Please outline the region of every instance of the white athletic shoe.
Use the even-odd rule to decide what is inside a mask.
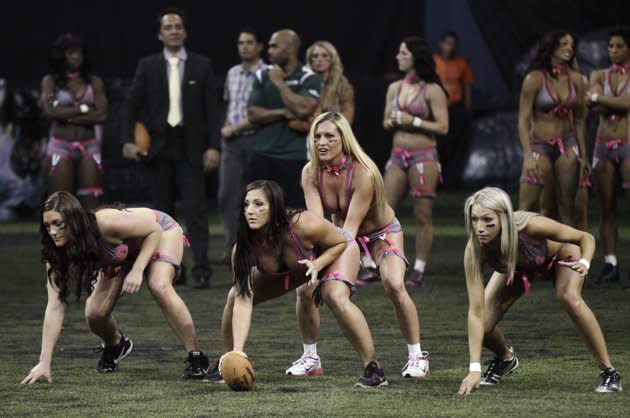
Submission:
[[[421,354],[410,354],[407,362],[402,372],[402,376],[406,378],[420,378],[428,376],[431,374],[429,367],[429,362],[428,358],[429,354],[427,351],[422,351]]]
[[[287,375],[302,376],[321,376],[323,373],[323,369],[321,365],[321,361],[319,356],[310,354],[303,354],[299,359],[293,362],[292,366],[287,369],[286,372]]]

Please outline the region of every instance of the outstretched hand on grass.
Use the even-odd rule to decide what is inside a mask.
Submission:
[[[39,381],[42,377],[46,379],[48,383],[52,383],[52,376],[50,367],[40,362],[36,366],[32,368],[28,375],[21,381],[21,384],[33,384]]]
[[[481,372],[470,372],[463,380],[460,386],[458,393],[460,395],[467,395],[471,393],[475,390],[479,389],[480,385]]]

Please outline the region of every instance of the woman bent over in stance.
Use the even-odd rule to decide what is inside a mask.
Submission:
[[[530,64],[529,71],[523,82],[520,99],[518,128],[520,141],[523,149],[524,158],[519,197],[519,209],[524,210],[533,210],[539,207],[542,188],[555,189],[559,219],[563,224],[575,226],[574,204],[580,170],[583,177],[589,176],[590,167],[586,160],[584,106],[585,87],[581,75],[571,69],[575,59],[576,37],[568,31],[555,31],[547,34],[542,39],[537,53]],[[548,208],[556,206],[548,202]]]
[[[602,393],[622,391],[620,375],[615,371],[610,361],[604,337],[596,318],[581,296],[581,291],[595,248],[595,240],[592,235],[531,212],[513,211],[509,197],[502,189],[487,187],[473,194],[465,203],[464,213],[469,237],[464,256],[464,262],[469,303],[468,320],[468,333],[470,360],[470,372],[462,382],[459,390],[459,394],[467,394],[482,385],[497,385],[504,376],[513,372],[520,365],[513,349],[507,345],[505,338],[497,324],[509,309],[531,286],[531,280],[547,278],[554,280],[557,297],[564,306],[579,334],[599,364],[601,381],[594,391]],[[486,372],[481,376],[481,359],[482,347],[486,347],[495,354]],[[485,289],[482,271],[483,264],[488,264],[494,271]]]
[[[316,285],[315,303],[325,302],[335,316],[343,332],[359,355],[364,367],[364,373],[355,386],[374,387],[388,384],[383,369],[376,362],[372,337],[363,313],[350,301],[355,286],[349,279],[355,278],[358,270],[358,248],[346,244],[351,239],[346,232],[337,228],[322,217],[308,211],[286,210],[284,192],[274,181],[261,180],[248,184],[243,197],[243,212],[240,218],[236,242],[232,256],[232,269],[234,276],[234,284],[228,295],[222,318],[222,349],[224,353],[232,350],[243,353],[251,322],[254,305],[285,294],[306,282]],[[220,380],[217,364],[209,376],[209,380]]]
[[[105,373],[116,371],[118,363],[130,354],[134,346],[131,340],[120,330],[112,312],[122,293],[137,293],[144,279],[152,295],[162,310],[170,326],[189,352],[183,378],[204,378],[209,359],[200,351],[193,322],[187,307],[171,285],[180,267],[185,238],[177,222],[167,214],[146,208],[115,209],[108,208],[92,213],[84,209],[76,198],[67,192],[55,192],[43,204],[40,228],[43,260],[46,264],[48,299],[43,325],[41,354],[39,362],[21,383],[34,383],[43,377],[51,381],[51,364],[55,346],[60,335],[70,292],[79,300],[84,290],[89,294],[85,307],[85,315],[89,328],[102,339],[102,356],[96,370]]]
[[[421,350],[419,319],[415,304],[405,289],[404,274],[407,263],[404,253],[403,231],[392,209],[386,202],[382,176],[374,163],[363,151],[344,116],[339,113],[325,113],[315,120],[309,136],[309,148],[313,159],[303,168],[302,181],[307,209],[323,217],[324,208],[331,213],[334,224],[346,230],[357,241],[349,244],[358,258],[358,244],[377,263],[384,288],[394,307],[399,326],[408,347],[408,359],[402,371],[402,376],[416,378],[423,377],[429,374],[428,352]],[[287,370],[287,374],[300,375],[308,374],[313,367],[322,367],[316,351],[317,336],[319,328],[319,314],[311,298],[312,288],[304,286],[298,289],[297,315],[303,337],[304,354]],[[350,272],[360,260],[348,257],[340,260]],[[356,279],[356,273],[343,278],[353,283]]]

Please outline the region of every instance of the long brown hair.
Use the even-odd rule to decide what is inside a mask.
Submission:
[[[47,274],[48,280],[59,289],[59,298],[63,303],[67,303],[68,294],[72,287],[77,301],[79,301],[83,290],[90,294],[102,266],[99,257],[99,239],[100,235],[97,225],[95,215],[83,208],[79,201],[71,194],[60,190],[50,195],[42,205],[40,217],[40,229],[42,248],[41,253],[43,262],[48,263]],[[67,242],[63,247],[57,247],[48,233],[43,222],[43,214],[48,211],[56,211],[62,215],[64,223],[64,232]]]

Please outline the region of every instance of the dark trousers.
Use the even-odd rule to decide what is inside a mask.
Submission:
[[[463,101],[449,106],[448,110],[449,118],[449,131],[447,135],[438,137],[437,143],[437,147],[443,175],[445,188],[450,189],[457,188],[461,183],[461,178],[466,162],[467,153],[471,139],[471,119]]]
[[[241,208],[242,208],[241,196],[246,184],[245,172],[250,162],[253,150],[255,136],[251,135],[242,135],[240,136],[235,136],[227,140],[223,140],[222,145],[221,159],[219,169],[219,180],[218,199],[219,213],[223,226],[224,232],[225,254],[230,255],[231,248],[236,239],[236,234],[239,216],[242,214]]]
[[[254,152],[246,174],[247,183],[257,180],[263,179],[276,181],[284,190],[286,195],[286,206],[292,208],[305,208],[305,204],[303,192],[301,186],[301,172],[307,160],[289,160],[273,158],[259,154]]]
[[[205,179],[202,166],[192,166],[186,158],[183,143],[183,127],[167,128],[167,139],[165,148],[153,158],[149,164],[152,177],[151,195],[154,208],[175,216],[175,203],[178,192],[181,200],[183,213],[187,228],[187,235],[190,241],[193,254],[194,264],[192,272],[195,277],[211,274],[208,259],[208,217],[205,190]]]

